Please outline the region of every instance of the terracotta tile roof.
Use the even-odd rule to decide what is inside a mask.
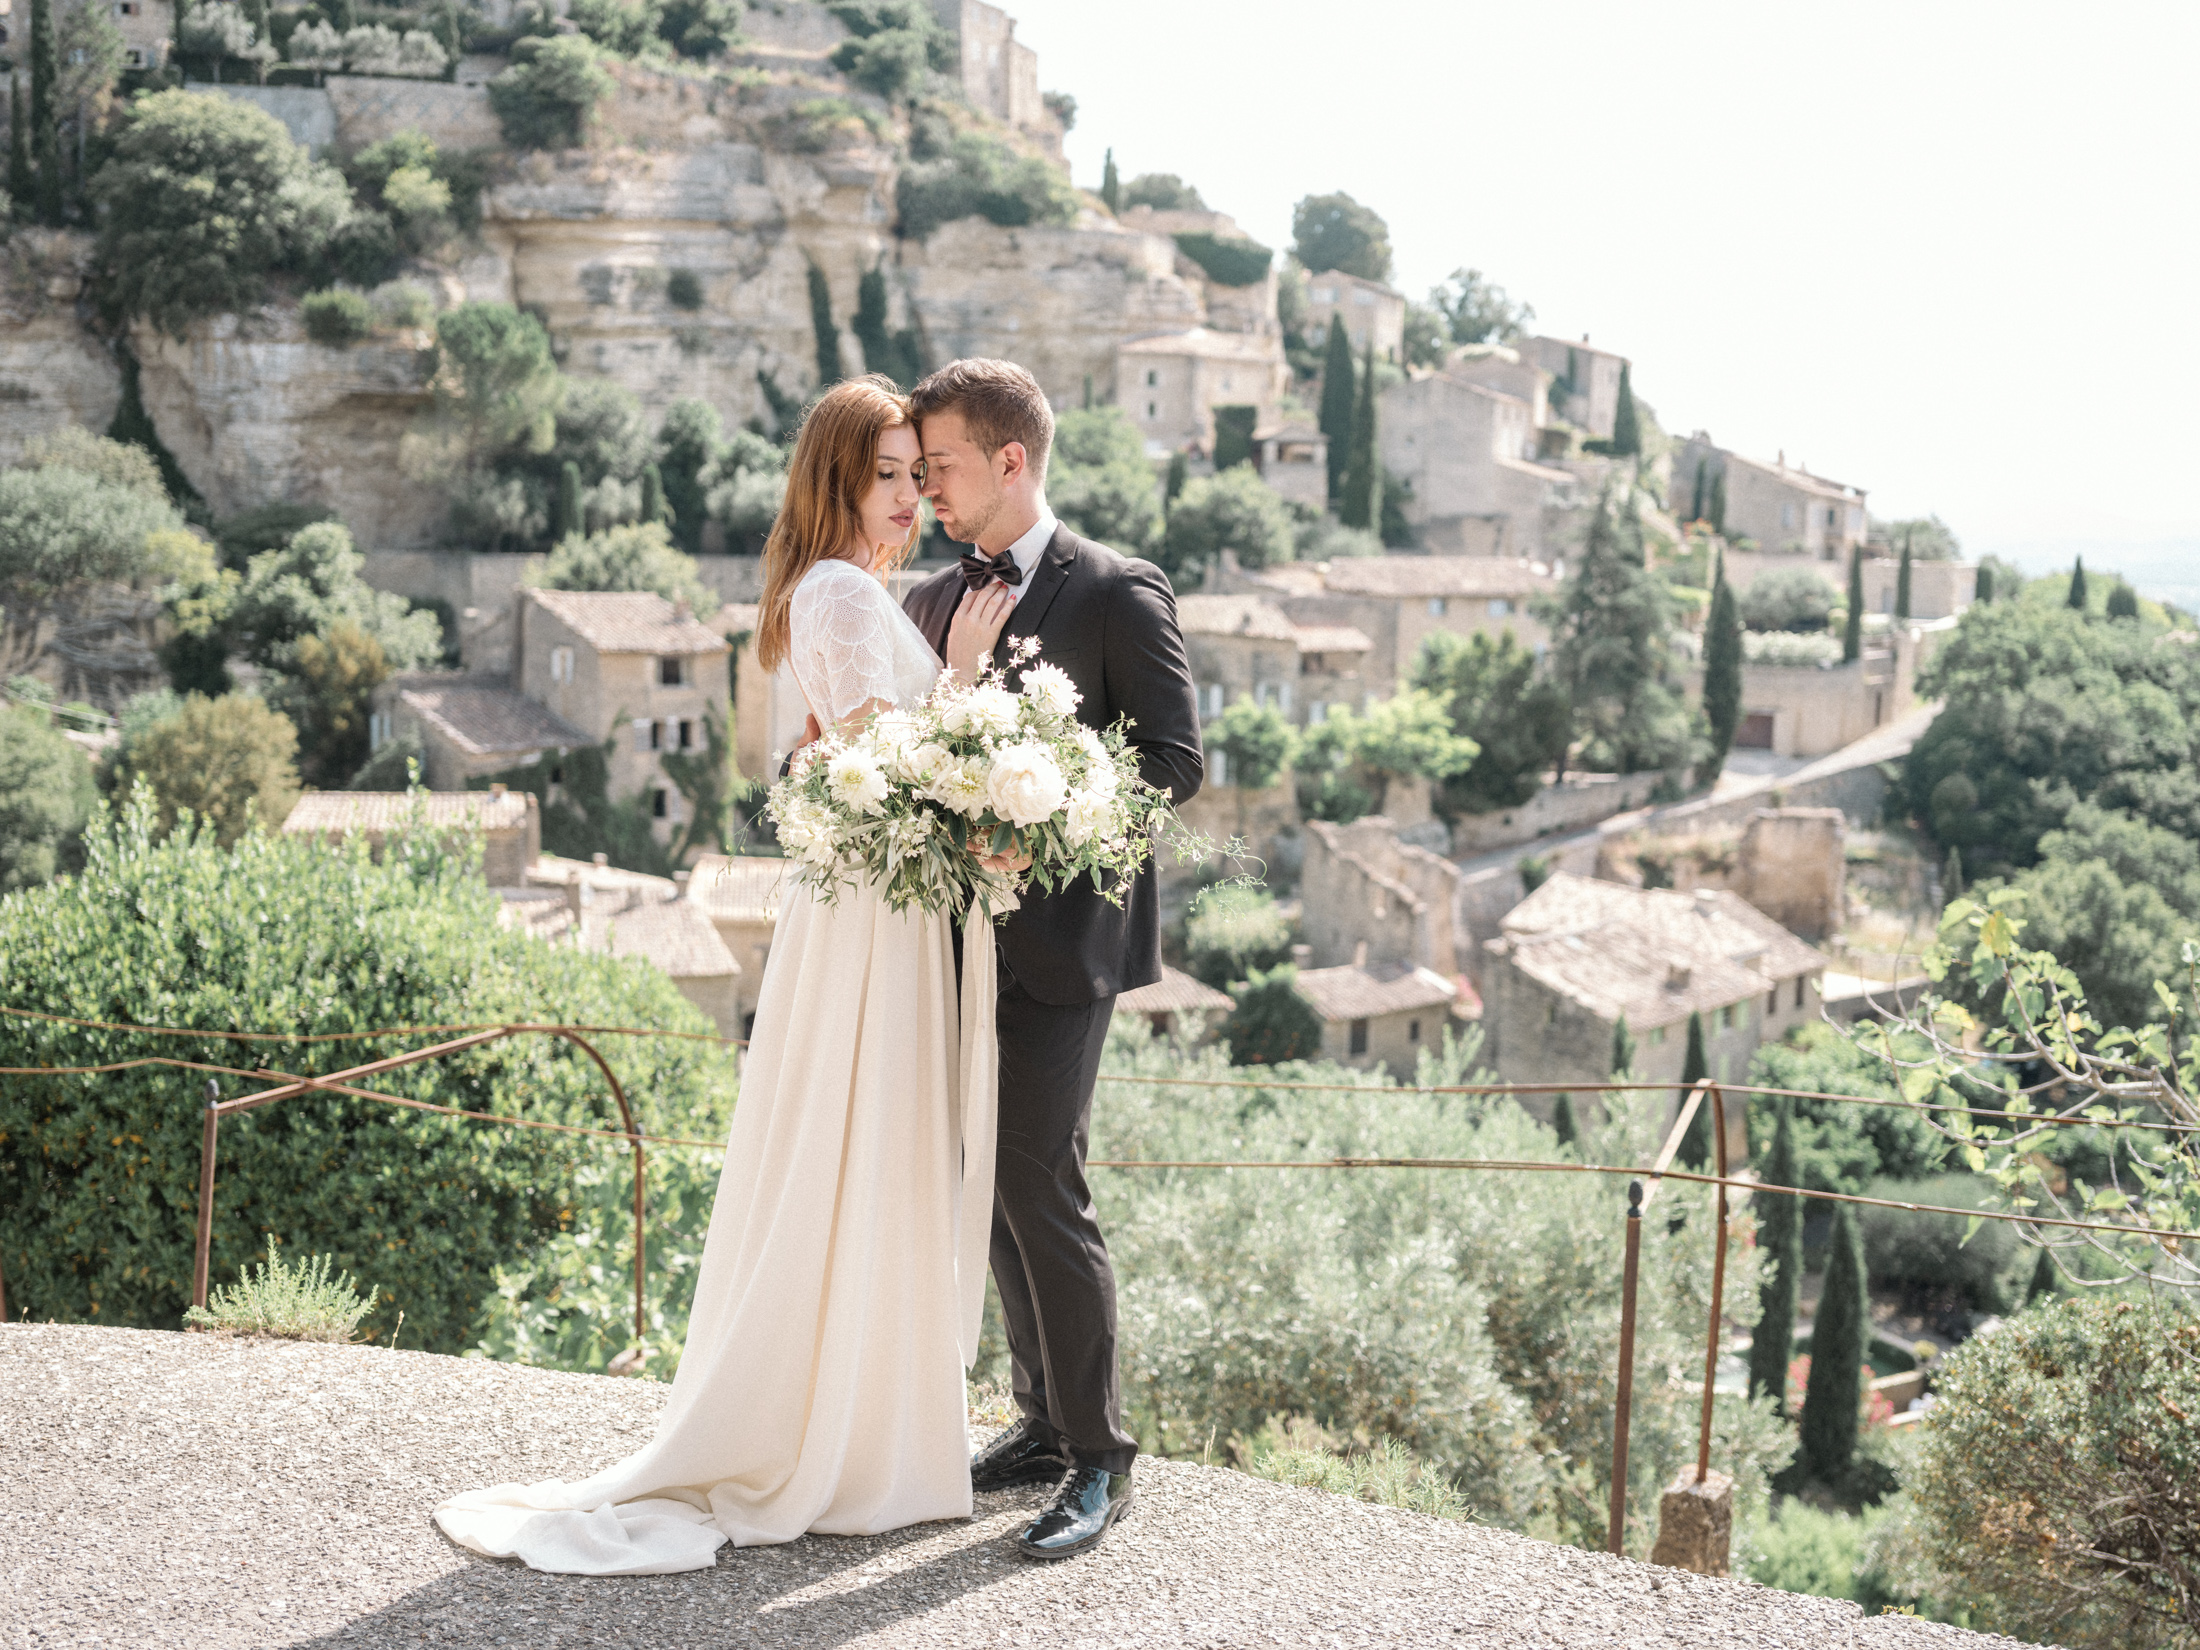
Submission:
[[[1371,650],[1372,642],[1361,630],[1351,626],[1298,625],[1293,627],[1296,645],[1300,654],[1364,653]]]
[[[1235,1005],[1229,996],[1178,970],[1164,965],[1160,981],[1122,993],[1116,1000],[1117,1011],[1140,1014],[1195,1011],[1230,1011]]]
[[[1772,984],[1826,970],[1825,956],[1729,891],[1700,890],[1692,894],[1640,889],[1559,872],[1503,918],[1503,944],[1515,968],[1609,1021],[1624,1012],[1635,1029],[1685,1022],[1688,1015],[1762,996]]]
[[[690,898],[718,922],[774,922],[785,895],[786,874],[791,862],[785,859],[757,856],[702,855],[694,864],[689,884]]]
[[[1280,608],[1264,597],[1249,595],[1188,594],[1177,598],[1179,628],[1186,634],[1244,637],[1291,642],[1296,630]]]
[[[690,655],[726,652],[726,638],[691,615],[681,613],[662,596],[644,592],[573,592],[529,588],[524,595],[551,613],[602,654]]]
[[[747,603],[726,603],[708,622],[711,629],[728,639],[741,634],[753,635],[760,621],[761,608],[759,604]]]
[[[526,883],[533,888],[563,888],[576,873],[600,890],[642,889],[651,891],[659,898],[674,898],[678,886],[672,879],[544,853],[526,871]]]
[[[1334,560],[1326,565],[1324,580],[1327,593],[1405,599],[1432,597],[1516,597],[1556,588],[1558,581],[1525,560],[1493,557],[1445,557],[1391,554],[1382,556]]]
[[[324,791],[302,795],[283,824],[285,833],[385,833],[406,822],[417,802],[411,793]],[[533,797],[523,792],[466,791],[429,793],[417,799],[429,827],[440,830],[459,828],[489,831],[525,828]]]
[[[507,677],[428,672],[396,679],[397,697],[426,723],[468,754],[481,755],[575,748],[591,743],[587,736],[550,710],[511,687]]]
[[[1449,1008],[1457,996],[1457,983],[1429,969],[1392,961],[1299,971],[1295,988],[1324,1021],[1333,1022],[1372,1018],[1413,1009]]]
[[[1721,449],[1723,460],[1758,471],[1788,486],[1832,500],[1857,501],[1865,496],[1864,490],[1779,463],[1754,459]]]
[[[645,959],[673,979],[730,977],[740,973],[739,965],[719,936],[707,912],[693,901],[667,895],[674,885],[665,879],[613,873],[631,880],[617,886],[593,885],[576,922],[564,888],[540,885],[531,874],[529,887],[498,889],[505,902],[501,920],[546,941],[573,944],[593,953]]]

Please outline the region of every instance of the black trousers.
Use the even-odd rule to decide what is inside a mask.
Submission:
[[[1122,1427],[1114,1277],[1084,1174],[1093,1090],[1115,998],[1065,1007],[1039,1003],[1010,976],[998,995],[997,1019],[1000,1061],[998,1155],[990,1258],[1011,1356],[1013,1393],[1023,1415],[1081,1465],[1128,1473],[1136,1456],[1136,1442]]]

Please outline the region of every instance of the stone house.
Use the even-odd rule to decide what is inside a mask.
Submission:
[[[1255,428],[1267,423],[1286,387],[1288,371],[1279,340],[1251,333],[1224,331],[1202,326],[1183,331],[1149,336],[1120,344],[1116,351],[1116,399],[1145,440],[1149,454],[1160,457],[1181,449],[1211,456],[1215,437],[1214,408],[1227,404],[1255,407]]]
[[[1390,819],[1371,815],[1348,825],[1308,820],[1300,878],[1301,928],[1310,962],[1326,967],[1373,956],[1379,961],[1413,963],[1448,979],[1465,972],[1468,933],[1461,906],[1462,870],[1440,854],[1401,841]]]
[[[1405,512],[1426,546],[1441,553],[1533,558],[1543,555],[1553,514],[1571,506],[1576,489],[1570,472],[1538,461],[1539,437],[1535,401],[1448,368],[1440,372],[1412,375],[1384,391],[1379,399],[1378,429],[1384,464],[1412,487]],[[1517,365],[1500,376],[1518,377]],[[1487,356],[1476,365],[1488,373]]]
[[[1368,963],[1364,960],[1335,967],[1299,970],[1294,987],[1323,1023],[1321,1057],[1355,1069],[1387,1068],[1393,1077],[1410,1080],[1423,1047],[1441,1046],[1443,1032],[1455,1015],[1471,1020],[1474,1006],[1471,986],[1409,963],[1389,962]]]
[[[1598,849],[1595,874],[1602,880],[1639,887],[1653,869],[1664,887],[1683,894],[1706,888],[1728,890],[1791,932],[1815,942],[1839,931],[1846,921],[1846,815],[1834,807],[1779,807],[1753,809],[1739,831],[1724,825],[1686,835],[1620,835],[1607,838]]]
[[[537,799],[531,793],[513,793],[499,783],[484,791],[432,792],[420,798],[405,792],[312,791],[300,797],[283,824],[284,834],[312,835],[337,840],[363,833],[377,859],[389,833],[409,823],[417,806],[427,827],[438,832],[457,830],[479,835],[483,842],[481,874],[492,887],[519,887],[540,854],[540,819]]]
[[[1254,439],[1254,464],[1267,485],[1286,501],[1319,510],[1327,506],[1327,439],[1317,427],[1297,422],[1256,428]]]
[[[644,960],[668,976],[681,994],[707,1016],[721,1037],[744,1036],[740,983],[743,972],[702,905],[689,897],[687,872],[670,879],[610,868],[600,854],[592,864],[544,855],[529,868],[522,886],[504,888],[503,922],[549,943],[569,945],[592,953]]]
[[[1400,357],[1407,300],[1404,294],[1385,284],[1333,270],[1309,275],[1306,340],[1318,348],[1327,337],[1332,317],[1340,315],[1356,358],[1364,355],[1371,342],[1376,356],[1395,362]]]
[[[791,862],[782,858],[706,854],[697,859],[690,873],[689,896],[708,916],[722,941],[741,967],[737,1009],[745,1027],[754,1017]]]
[[[1036,51],[1015,39],[1016,21],[1001,9],[978,0],[932,0],[941,24],[959,37],[959,85],[969,104],[1026,133],[1051,139],[1051,149],[1059,156],[1063,132],[1060,123],[1044,105],[1040,92]]]
[[[561,755],[589,742],[587,734],[514,688],[507,676],[487,673],[421,672],[395,674],[373,692],[369,719],[370,745],[376,750],[391,739],[411,735],[423,745],[422,779],[434,791],[460,791],[469,779]]]
[[[1716,477],[1725,479],[1724,532],[1728,540],[1752,539],[1760,550],[1846,564],[1850,551],[1865,542],[1868,527],[1867,490],[1812,475],[1801,466],[1788,467],[1783,452],[1771,463],[1750,459],[1718,447],[1700,430],[1679,447],[1672,459],[1670,494],[1677,514],[1686,515],[1693,509],[1697,472],[1703,471],[1706,498]]]
[[[1551,375],[1523,356],[1519,349],[1505,344],[1487,343],[1460,346],[1449,353],[1442,371],[1456,380],[1482,385],[1528,404],[1531,425],[1539,432],[1550,420],[1551,409],[1548,394]]]
[[[1636,1045],[1636,1071],[1646,1080],[1679,1082],[1691,1013],[1702,1017],[1708,1075],[1722,1082],[1744,1081],[1754,1049],[1817,1017],[1827,958],[1732,892],[1643,890],[1560,871],[1504,916],[1501,935],[1485,942],[1482,981],[1486,1050],[1505,1082],[1594,1084],[1608,1080],[1614,1028],[1624,1014]]]
[[[1929,621],[1960,616],[1975,600],[1978,566],[1972,562],[1912,560],[1910,620]],[[1866,558],[1861,565],[1865,612],[1892,618],[1896,606],[1900,568],[1899,554],[1888,554],[1882,546],[1878,554]]]
[[[133,70],[159,69],[167,63],[174,35],[175,11],[173,0],[106,0],[124,45],[124,67]]]
[[[1275,710],[1297,726],[1319,721],[1336,705],[1360,709],[1365,699],[1362,662],[1373,644],[1366,635],[1351,625],[1298,625],[1275,600],[1260,595],[1195,593],[1178,597],[1178,614],[1204,723],[1245,697]],[[1209,784],[1229,783],[1212,764],[1207,775]]]
[[[1116,1014],[1146,1017],[1156,1036],[1197,1042],[1211,1036],[1221,1018],[1234,1010],[1234,999],[1179,970],[1164,965],[1160,981],[1119,994],[1114,1005]]]
[[[1590,346],[1586,335],[1578,342],[1541,336],[1519,340],[1512,345],[1521,359],[1550,375],[1548,394],[1550,415],[1586,431],[1591,437],[1608,440],[1613,436],[1622,370],[1628,363],[1624,357]]]
[[[1767,750],[1782,756],[1826,756],[1901,718],[1916,706],[1916,676],[1942,637],[1954,630],[1954,618],[1868,631],[1858,660],[1820,665],[1745,662],[1742,671],[1742,714],[1734,738],[1735,748]],[[1700,667],[1691,672],[1695,690],[1700,693]]]

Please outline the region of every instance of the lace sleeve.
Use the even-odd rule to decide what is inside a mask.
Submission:
[[[899,616],[891,597],[875,578],[846,562],[824,561],[812,569],[797,588],[790,607],[790,649],[805,698],[821,721],[837,722],[870,700],[898,702],[895,621]]]

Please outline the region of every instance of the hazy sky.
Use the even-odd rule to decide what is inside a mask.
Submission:
[[[1880,516],[1940,513],[1970,549],[2065,565],[2075,549],[2159,587],[2200,586],[2200,95],[2200,4],[1743,4],[1216,4],[1209,0],[1005,0],[1040,59],[1040,83],[1079,100],[1069,149],[1077,182],[1095,188],[1108,145],[1123,172],[1177,171],[1261,241],[1288,246],[1291,204],[1304,193],[1346,190],[1390,222],[1400,286],[1417,297],[1457,266],[1473,266],[1536,307],[1539,331],[1592,339],[1633,359],[1635,387],[1673,432],[1707,429],[1723,444],[1866,487]]]

